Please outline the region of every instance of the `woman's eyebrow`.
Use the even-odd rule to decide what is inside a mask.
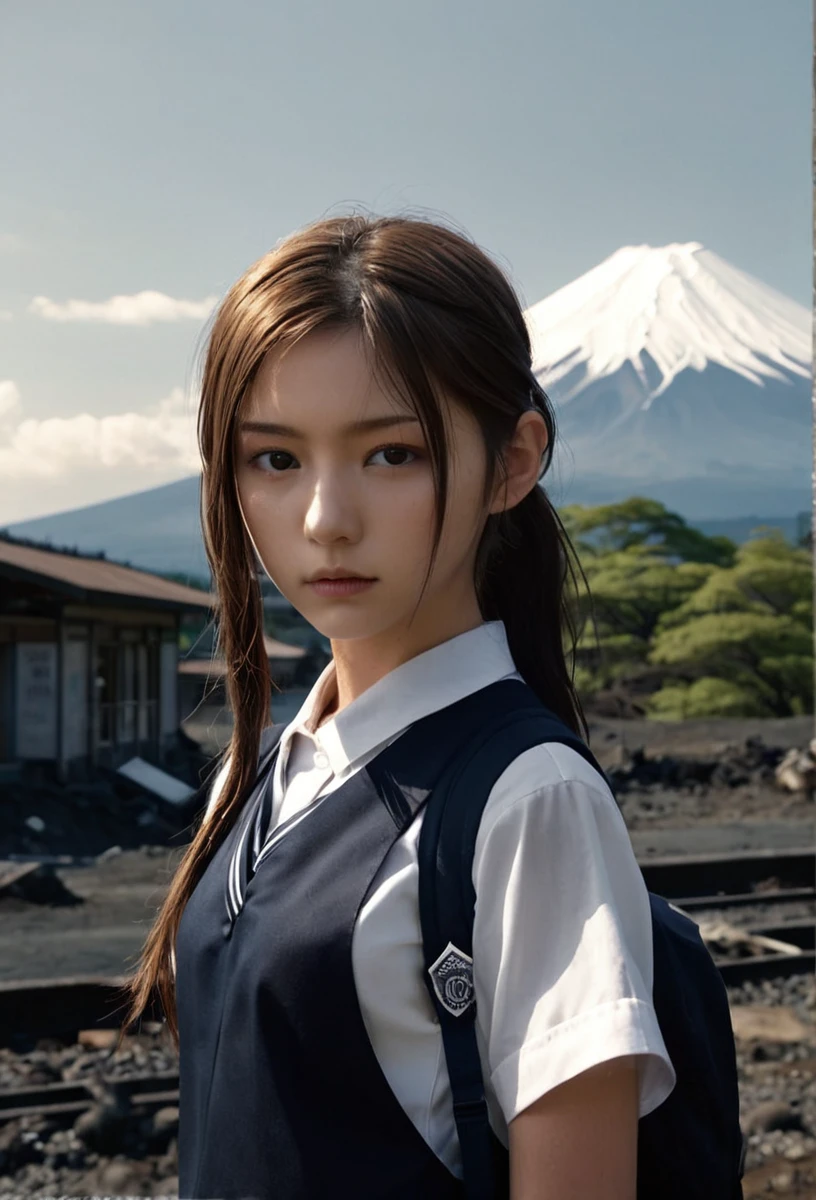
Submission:
[[[418,418],[409,414],[403,415],[391,415],[369,418],[349,423],[342,428],[341,433],[345,436],[369,432],[394,426],[414,423],[419,424]],[[240,426],[240,433],[258,433],[295,438],[302,438],[307,436],[295,428],[284,424],[256,421],[243,421]]]

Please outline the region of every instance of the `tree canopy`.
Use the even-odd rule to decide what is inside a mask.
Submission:
[[[655,718],[670,719],[710,716],[785,716],[813,711],[813,569],[810,549],[789,544],[778,531],[764,530],[740,547],[725,537],[707,537],[656,501],[635,497],[617,505],[567,507],[559,513],[578,554],[590,589],[579,594],[579,624],[584,628],[577,648],[576,679],[582,694],[592,694],[614,685],[628,686],[640,693],[642,710]]]

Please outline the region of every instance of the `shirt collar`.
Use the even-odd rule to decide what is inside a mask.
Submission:
[[[487,622],[430,648],[395,668],[316,730],[315,723],[336,692],[335,662],[331,660],[316,681],[298,713],[280,738],[282,753],[295,733],[302,733],[311,738],[327,756],[333,775],[339,776],[419,719],[518,671],[509,650],[504,622],[497,620]]]

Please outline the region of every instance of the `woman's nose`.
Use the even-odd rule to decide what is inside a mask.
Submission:
[[[327,542],[342,539],[353,541],[359,537],[362,524],[362,516],[356,496],[348,481],[338,477],[333,479],[323,479],[316,482],[309,501],[304,522],[306,536],[316,541]]]

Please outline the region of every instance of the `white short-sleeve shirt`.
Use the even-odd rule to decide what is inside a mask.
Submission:
[[[473,934],[476,1031],[491,1127],[507,1148],[507,1123],[544,1093],[594,1065],[621,1055],[638,1055],[640,1116],[652,1111],[668,1096],[677,1080],[654,1011],[651,917],[648,896],[622,816],[605,780],[576,752],[561,744],[541,744],[520,754],[497,780],[485,805],[475,846],[473,881],[477,898]],[[384,859],[353,930],[352,963],[359,1004],[372,1047],[393,1092],[425,1140],[455,1175],[463,1175],[440,1025],[425,986],[418,895],[417,848],[423,809]],[[490,621],[440,644],[397,667],[319,727],[317,721],[336,695],[335,664],[330,661],[282,737],[273,780],[272,831],[320,797],[320,803],[418,719],[500,679],[518,678],[502,621]],[[214,781],[207,810],[209,816],[228,766],[226,761]]]

